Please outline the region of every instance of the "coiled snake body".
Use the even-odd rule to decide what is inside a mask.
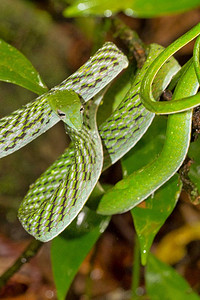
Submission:
[[[138,73],[129,91],[117,109],[100,127],[98,132],[96,124],[96,111],[103,95],[105,86],[127,65],[127,58],[111,43],[107,43],[81,68],[60,85],[49,92],[51,94],[57,91],[74,90],[80,97],[80,102],[85,103],[94,97],[95,98],[87,103],[83,116],[83,128],[77,131],[76,126],[70,126],[72,120],[66,121],[66,130],[71,136],[72,144],[56,162],[42,174],[40,178],[31,186],[19,209],[19,218],[25,229],[37,239],[47,241],[58,235],[76,216],[83,207],[99,178],[101,172],[119,159],[132,148],[146,131],[154,117],[154,113],[148,111],[141,102],[139,93],[141,81],[149,65],[163,49],[157,45],[151,45],[146,63]],[[48,95],[44,95],[25,107],[0,120],[0,142],[1,156],[11,153],[29,142],[59,121],[59,117],[49,104]],[[164,77],[160,76],[154,90],[155,98],[159,96],[177,70],[177,66],[173,68],[174,63],[172,58],[172,65],[163,66]]]
[[[76,131],[76,130],[66,126],[67,133],[70,135],[73,145],[74,151],[67,170],[65,168],[65,173],[62,180],[55,190],[54,179],[56,182],[55,174],[55,170],[51,170],[51,174],[49,176],[49,180],[52,184],[49,194],[42,198],[39,197],[41,191],[38,185],[34,190],[34,195],[27,194],[19,209],[19,218],[25,229],[31,234],[43,241],[48,241],[61,232],[76,216],[85,203],[93,189],[101,173],[103,162],[103,151],[96,124],[96,110],[102,98],[102,95],[98,95],[86,105],[83,121],[83,126],[81,131]],[[57,172],[59,175],[59,166],[57,166]]]

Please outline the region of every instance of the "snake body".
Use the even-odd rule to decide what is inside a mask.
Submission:
[[[101,142],[96,123],[96,112],[102,98],[102,94],[98,94],[95,98],[86,105],[83,122],[82,130],[78,131],[70,127],[66,126],[66,132],[70,135],[74,148],[74,152],[69,164],[63,181],[56,187],[53,183],[52,177],[56,177],[53,169],[48,179],[52,182],[53,186],[44,200],[37,196],[40,191],[37,186],[35,197],[30,197],[30,193],[27,194],[19,209],[19,218],[22,224],[27,231],[42,241],[47,241],[58,235],[76,216],[85,203],[97,182],[102,170],[103,162],[103,151]]]
[[[96,150],[93,152],[91,147],[92,143],[86,147],[86,141],[89,140],[90,132],[87,128],[89,134],[85,133],[85,129],[75,136],[70,129],[73,139],[73,143],[55,163],[46,170],[41,176],[30,188],[19,209],[19,218],[26,230],[36,238],[45,241],[50,240],[66,227],[73,219],[81,209],[92,190],[100,175],[103,161],[102,154]],[[149,126],[154,117],[154,113],[150,112],[142,105],[139,93],[140,83],[149,65],[164,48],[157,45],[151,45],[147,60],[143,67],[138,73],[129,91],[117,109],[113,113],[99,128],[99,132],[104,148],[104,164],[103,169],[105,169],[119,159],[132,148],[145,132]],[[168,64],[163,66],[163,79],[159,80],[155,86],[154,96],[157,97],[166,86],[175,72],[177,72],[178,68],[173,59]],[[89,161],[92,161],[91,172],[89,176],[86,184],[82,171],[84,168],[81,163],[90,166]],[[94,145],[98,139],[98,135],[96,131],[93,139]],[[95,171],[95,164],[99,165],[98,171]],[[84,112],[84,125],[87,120]],[[90,190],[86,193],[84,192],[88,186]],[[101,149],[100,143],[97,148]],[[96,180],[92,179],[94,174]],[[86,171],[89,175],[91,171]],[[92,156],[96,151],[96,155]],[[76,189],[80,186],[80,190]],[[177,67],[173,68],[174,64]]]
[[[28,104],[0,120],[0,157],[3,157],[14,152],[33,140],[57,123],[60,119],[58,115],[53,111],[51,105],[49,104],[48,97],[51,94],[56,94],[56,91],[60,92],[68,90],[73,90],[79,95],[83,102],[86,102],[94,96],[107,85],[111,82],[123,68],[127,67],[128,63],[126,56],[112,43],[108,42],[78,70],[59,85],[50,90],[49,92],[39,97],[33,102]]]
[[[119,182],[105,194],[102,197],[97,208],[97,212],[101,214],[108,214],[121,213],[131,209],[143,201],[153,193],[173,176],[181,166],[184,161],[187,154],[190,143],[192,118],[192,108],[200,104],[200,93],[196,91],[199,89],[198,72],[199,50],[193,52],[197,57],[190,60],[178,74],[175,79],[175,89],[173,93],[172,101],[156,101],[152,93],[152,84],[155,77],[161,66],[168,61],[171,56],[182,47],[200,34],[200,22],[188,32],[175,41],[164,50],[159,55],[153,62],[148,69],[142,82],[140,91],[141,99],[147,109],[159,114],[170,114],[168,118],[165,143],[161,151],[155,159],[140,169],[134,172]],[[196,47],[199,47],[199,38],[197,38]]]
[[[100,126],[99,130],[103,145],[104,145],[104,170],[121,158],[134,146],[147,130],[156,114],[151,112],[142,105],[140,94],[140,87],[143,79],[149,66],[164,49],[162,46],[155,44],[151,44],[149,48],[149,52],[145,63],[141,70],[138,71],[130,89],[118,107],[106,121]],[[156,99],[159,97],[170,81],[172,77],[179,69],[177,62],[172,58],[160,71],[159,76],[155,79],[153,93]]]

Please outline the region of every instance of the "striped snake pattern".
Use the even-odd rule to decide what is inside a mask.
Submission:
[[[19,218],[24,228],[31,234],[42,241],[47,241],[58,235],[74,219],[85,203],[97,182],[102,170],[103,162],[103,151],[101,142],[96,125],[96,110],[102,98],[102,94],[99,94],[86,105],[83,122],[83,127],[81,131],[77,131],[71,128],[66,128],[67,133],[70,135],[73,145],[73,154],[70,160],[62,161],[65,165],[67,161],[68,168],[63,177],[62,181],[59,181],[59,184],[55,185],[56,179],[55,170],[52,170],[48,180],[52,183],[52,186],[45,198],[43,197],[39,197],[41,190],[40,186],[34,187],[34,194],[30,196],[28,192],[19,209]],[[48,185],[48,181],[46,181],[43,186]],[[56,173],[60,175],[59,171]]]
[[[26,105],[20,109],[3,118],[0,119],[0,157],[3,157],[14,152],[33,140],[56,124],[60,120],[56,114],[52,110],[48,102],[47,96],[51,93],[55,93],[56,90],[74,90],[82,99],[85,103],[100,91],[114,79],[122,69],[128,65],[127,59],[117,47],[112,43],[108,42],[78,70],[59,85],[50,90],[48,93],[39,97],[33,102]]]
[[[140,84],[150,64],[164,48],[154,44],[150,46],[147,60],[142,69],[136,74],[135,79],[129,91],[119,106],[105,122],[97,130],[96,119],[96,113],[107,85],[129,64],[126,57],[113,43],[107,43],[76,72],[60,84],[52,89],[47,93],[39,97],[33,102],[5,117],[0,120],[0,157],[7,155],[22,147],[46,131],[61,119],[52,111],[48,101],[49,94],[64,90],[73,90],[79,95],[85,106],[82,129],[79,131],[66,125],[66,133],[69,134],[72,142],[70,146],[57,161],[44,172],[30,187],[28,192],[20,206],[18,216],[25,230],[38,239],[45,242],[50,240],[56,236],[68,226],[81,210],[99,179],[101,172],[117,161],[133,147],[146,131],[154,118],[154,113],[148,111],[140,101]],[[167,67],[163,66],[163,77],[155,85],[155,97],[159,96],[172,77],[170,63]]]
[[[86,145],[92,133],[86,134],[72,135],[74,138],[69,148],[67,148],[61,157],[42,174],[30,188],[19,209],[19,218],[26,230],[40,240],[45,241],[51,239],[66,227],[75,217],[81,209],[95,185],[94,182],[86,196],[84,193],[92,180],[92,175],[94,175],[96,184],[102,170],[102,165],[104,170],[119,159],[133,147],[149,127],[154,117],[154,114],[145,109],[140,100],[139,90],[141,81],[149,65],[162,50],[161,46],[151,45],[146,63],[136,76],[131,88],[119,106],[113,113],[99,128],[99,134],[101,138],[97,147],[96,151],[101,149],[101,142],[103,145],[102,164],[101,159],[97,161],[98,156],[91,148],[92,143],[87,148]],[[156,82],[154,92],[157,97],[166,86],[172,77],[170,64],[163,67],[164,76],[165,80]],[[84,114],[84,125],[88,133],[92,128],[88,126],[88,122],[91,118],[95,123],[95,116],[86,117],[92,108],[91,104],[91,108],[86,110]],[[90,162],[94,166],[96,162],[99,167],[97,176],[93,168],[91,172],[85,169],[87,164],[89,169]],[[92,141],[95,143],[98,139],[98,132],[97,130]],[[85,201],[82,200],[83,193],[85,196]],[[87,137],[83,142],[83,136]],[[96,128],[96,123],[92,126]],[[74,172],[75,168],[79,171]],[[62,220],[67,219],[66,223]],[[85,172],[87,172],[87,180]],[[77,160],[79,168],[77,166]]]

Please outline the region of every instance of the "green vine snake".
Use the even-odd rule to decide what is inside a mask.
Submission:
[[[156,102],[151,91],[151,87],[153,79],[161,66],[177,51],[184,45],[197,36],[200,32],[200,23],[164,50],[152,64],[146,73],[146,79],[142,81],[141,90],[141,99],[144,105],[150,110],[160,114],[176,112],[180,110],[180,113],[172,114],[168,116],[168,120],[166,136],[166,140],[162,151],[155,160],[118,183],[102,197],[97,212],[104,214],[110,214],[124,212],[134,207],[149,196],[163,184],[173,176],[175,172],[179,169],[186,156],[190,142],[192,118],[192,109],[188,109],[200,104],[200,94],[197,92],[199,87],[198,74],[198,69],[199,63],[193,59],[184,69],[174,92],[172,101],[164,103]],[[195,53],[199,59],[199,53],[197,49],[199,45],[199,37],[196,42]],[[124,199],[123,203],[117,201],[118,195]],[[195,62],[196,64],[194,69]]]
[[[47,241],[58,234],[58,228],[64,229],[73,219],[81,209],[89,196],[85,188],[85,180],[81,181],[81,171],[71,174],[71,170],[76,163],[73,161],[79,157],[86,157],[90,158],[92,154],[91,149],[84,155],[77,154],[77,144],[82,142],[81,134],[75,143],[74,139],[71,146],[30,188],[19,209],[19,218],[26,230],[37,238],[43,241]],[[121,157],[137,142],[147,129],[154,117],[154,114],[145,109],[141,103],[139,93],[140,83],[150,62],[164,49],[157,45],[152,45],[149,50],[150,60],[148,58],[146,63],[138,73],[131,88],[118,108],[99,128],[99,132],[104,148],[104,160],[103,169],[107,168]],[[157,97],[169,82],[173,74],[180,68],[173,58],[162,70],[164,74],[162,81],[159,75],[154,93]],[[81,183],[85,189],[79,195],[77,191],[78,198],[74,200],[74,194],[73,185],[80,188]],[[64,226],[60,220],[61,214],[59,210],[60,205],[63,205],[62,213],[65,214]],[[99,158],[98,165],[99,168],[96,183],[102,170]],[[62,202],[60,194],[62,189],[65,193]],[[90,181],[86,182],[88,187],[93,175],[97,176],[93,170]],[[53,224],[54,227],[48,233],[49,224]],[[66,192],[72,192],[71,197],[67,197]],[[86,145],[81,151],[85,151]],[[96,153],[96,159],[100,154]],[[69,181],[70,175],[73,181]],[[49,205],[49,209],[43,208]],[[48,210],[53,209],[52,214]],[[75,200],[77,204],[73,206]],[[84,116],[87,112],[86,109]]]
[[[76,72],[60,84],[52,89],[47,93],[39,97],[33,102],[29,103],[22,108],[5,117],[0,120],[0,157],[3,157],[14,152],[27,144],[53,126],[61,119],[67,124],[75,128],[80,129],[82,116],[82,105],[95,95],[113,80],[122,69],[128,65],[127,59],[117,47],[111,43],[107,43]]]
[[[162,47],[155,45],[150,46],[147,60],[143,67],[136,76],[131,88],[117,109],[100,127],[98,132],[96,125],[96,111],[105,90],[105,86],[127,65],[127,59],[113,44],[109,43],[103,47],[79,70],[60,85],[27,106],[0,120],[0,144],[2,141],[1,155],[4,156],[22,147],[52,126],[61,118],[66,124],[66,131],[70,134],[73,143],[64,153],[30,188],[19,209],[19,218],[26,230],[36,238],[46,242],[58,235],[76,216],[83,207],[99,178],[101,172],[123,156],[141,137],[149,127],[156,113],[171,113],[184,110],[198,105],[200,101],[193,97],[194,101],[191,99],[191,95],[195,94],[198,87],[193,65],[188,68],[180,82],[184,82],[185,78],[190,77],[193,82],[185,95],[190,97],[191,103],[183,105],[183,101],[175,100],[171,103],[179,101],[178,108],[169,102],[163,103],[155,101],[168,84],[173,75],[180,69],[175,60],[168,58],[176,51],[167,52],[170,47],[163,51]],[[104,195],[99,204],[98,213],[109,214],[126,211],[140,202],[170,178],[181,164],[187,152],[191,125],[191,109],[187,112],[171,115],[168,121],[168,128],[165,148],[159,158],[149,166],[120,182],[109,192]],[[158,69],[162,65],[162,74],[157,76],[157,82],[154,86],[153,95],[151,89],[152,82]],[[122,192],[125,197],[124,206],[119,206],[116,200]],[[126,198],[126,188],[134,188],[131,199]],[[194,35],[194,28],[190,38],[194,38],[200,30],[198,26]],[[174,99],[182,98],[181,92],[175,92]],[[177,141],[177,125],[181,130],[180,137]],[[167,172],[162,173],[162,167],[165,163]],[[73,97],[74,111],[69,105]],[[174,149],[170,161],[169,152]],[[40,107],[39,116],[35,117]],[[180,147],[180,151],[177,151],[176,145]],[[81,112],[84,105],[85,111]],[[142,188],[140,182],[144,182]],[[169,161],[174,164],[170,166]],[[158,107],[162,105],[162,110]],[[175,161],[178,156],[179,160]],[[153,65],[149,66],[154,61]]]

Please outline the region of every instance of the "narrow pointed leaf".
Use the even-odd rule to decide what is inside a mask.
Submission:
[[[84,208],[78,216],[66,230],[60,235],[52,241],[51,248],[51,258],[54,278],[57,290],[57,294],[58,300],[64,300],[67,292],[73,279],[77,272],[82,262],[97,240],[101,234],[106,228],[109,222],[109,218],[98,215],[94,212],[88,209],[89,208]]]
[[[47,91],[47,88],[42,81],[38,73],[27,58],[15,48],[8,44],[0,38],[0,80],[3,81],[13,83],[19,85],[32,91],[38,94],[42,94]]]
[[[154,193],[151,197],[147,198],[141,206],[142,207],[136,207],[131,210],[132,215],[134,222],[135,227],[138,237],[140,245],[141,257],[142,264],[145,265],[148,257],[150,248],[155,237],[157,233],[166,220],[173,210],[177,202],[181,189],[182,185],[178,174],[175,174],[170,180]]]

